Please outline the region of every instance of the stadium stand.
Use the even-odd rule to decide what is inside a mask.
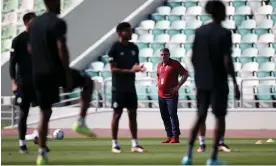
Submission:
[[[262,107],[275,108],[276,92],[276,64],[275,48],[276,46],[275,40],[276,14],[276,0],[224,0],[227,7],[227,20],[223,22],[223,26],[232,30],[233,48],[233,59],[235,63],[236,74],[242,89],[242,107]],[[192,79],[193,73],[193,69],[190,62],[191,50],[195,29],[211,21],[211,17],[205,13],[204,8],[206,1],[200,0],[168,0],[166,4],[157,8],[149,17],[147,20],[142,21],[138,27],[134,28],[133,33],[132,41],[138,45],[140,52],[140,62],[145,64],[147,68],[147,73],[138,73],[136,77],[137,79],[137,88],[139,103],[139,107],[157,107],[157,90],[154,83],[156,76],[156,66],[159,61],[159,50],[163,47],[167,47],[171,49],[171,57],[181,62],[189,71],[191,77],[180,90],[181,108],[195,108],[194,84]],[[95,79],[104,84],[105,91],[101,90],[99,94],[93,96],[93,99],[106,99],[106,106],[110,106],[111,92],[111,83],[103,80],[111,77],[107,54],[103,55],[96,61],[92,62],[86,71]],[[233,93],[232,88],[230,85],[229,106],[233,103]],[[78,97],[77,93],[70,97]],[[260,77],[262,80],[253,80]]]
[[[20,33],[25,30],[24,23],[23,25],[22,19],[23,15],[28,12],[34,11],[38,15],[44,12],[45,10],[43,2],[43,0],[1,0],[1,6],[2,22],[1,26],[2,30],[1,41],[1,61],[2,65],[5,61],[4,59],[9,57],[12,39]],[[10,99],[11,98],[6,96],[1,98],[1,107],[2,123],[6,124],[10,124],[10,117],[13,116],[17,116],[15,115],[11,115],[15,112],[9,110],[14,110],[14,109],[12,105],[10,104],[14,102]],[[62,13],[63,13],[75,3],[80,0],[63,0],[61,1]],[[0,85],[3,86],[5,85]]]
[[[27,12],[34,11],[38,15],[45,11],[43,0],[1,0],[1,5],[2,3],[1,9],[2,19],[1,48],[1,55],[5,55],[9,54],[9,50],[11,46],[11,42],[13,38],[24,30],[24,24],[22,23],[22,19],[23,15]],[[76,0],[62,0],[62,12],[69,8]]]

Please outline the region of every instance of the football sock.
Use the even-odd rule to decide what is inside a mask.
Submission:
[[[27,144],[26,143],[25,140],[19,140],[19,146],[23,146]]]
[[[112,147],[114,148],[118,146],[119,146],[119,145],[117,140],[112,140]]]
[[[132,147],[134,147],[138,146],[138,140],[136,139],[132,139],[131,143],[132,141]]]
[[[200,145],[204,145],[205,143],[205,136],[201,136],[197,137],[199,138]]]
[[[224,144],[224,137],[223,135],[220,139],[219,144]]]

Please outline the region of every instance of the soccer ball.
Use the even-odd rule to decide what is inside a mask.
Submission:
[[[53,133],[53,137],[56,139],[61,140],[64,138],[64,132],[60,129],[56,129]]]

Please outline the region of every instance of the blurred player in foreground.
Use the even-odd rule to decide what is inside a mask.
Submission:
[[[34,18],[36,17],[35,13],[30,12],[23,15],[23,21],[26,28],[24,32],[20,33],[18,36],[13,39],[12,43],[12,47],[10,55],[10,75],[12,82],[12,90],[15,95],[16,104],[19,105],[20,111],[18,127],[19,139],[20,153],[27,153],[28,151],[25,139],[27,128],[27,123],[26,125],[27,118],[29,113],[30,105],[36,106],[36,99],[33,85],[32,70],[32,66],[31,55],[29,54],[27,44],[28,44],[29,36],[28,32],[29,30],[29,25]]]
[[[37,159],[37,165],[43,165],[48,164],[48,160],[46,148],[46,142],[48,130],[48,123],[51,116],[52,110],[51,108],[53,103],[59,102],[59,87],[64,87],[65,92],[69,92],[78,87],[82,88],[80,102],[81,104],[79,120],[73,125],[73,130],[81,134],[91,136],[93,135],[85,124],[85,116],[90,103],[93,89],[93,82],[90,77],[81,72],[69,68],[69,53],[67,48],[66,39],[67,26],[64,20],[57,17],[60,12],[60,0],[44,0],[47,10],[45,13],[33,20],[30,26],[30,50],[32,55],[34,84],[39,107],[41,108],[40,123],[38,129],[39,134],[38,141],[40,147],[39,151],[39,155]]]
[[[118,135],[118,127],[121,116],[124,108],[128,108],[129,123],[129,127],[131,132],[132,138],[132,145],[131,152],[144,152],[143,147],[139,145],[138,141],[137,132],[137,108],[138,104],[135,83],[135,72],[143,72],[146,70],[144,66],[139,64],[139,49],[134,43],[130,42],[132,34],[132,30],[130,24],[126,22],[122,22],[117,26],[116,30],[120,39],[116,42],[115,42],[109,51],[109,61],[111,69],[112,75],[112,107],[114,111],[113,116],[111,127],[112,129],[112,152],[117,153],[122,152],[117,139]]]
[[[167,134],[167,138],[161,142],[164,143],[180,143],[179,138],[180,132],[179,125],[179,121],[177,113],[178,103],[178,96],[179,98],[178,92],[181,86],[184,84],[188,77],[188,72],[179,62],[175,60],[170,58],[170,51],[167,47],[160,50],[161,61],[157,67],[157,78],[158,96],[159,106],[161,115],[165,128]],[[178,79],[180,75],[181,77],[180,82]]]
[[[187,152],[182,160],[182,164],[187,165],[192,165],[192,150],[200,127],[205,121],[207,116],[209,105],[211,105],[213,113],[216,119],[215,135],[212,152],[210,158],[206,163],[208,165],[222,165],[226,164],[217,159],[219,141],[225,132],[225,117],[227,113],[227,106],[229,89],[228,84],[228,74],[232,77],[236,99],[239,99],[240,94],[236,80],[231,54],[232,54],[232,44],[231,31],[222,27],[221,23],[226,17],[226,9],[223,3],[218,0],[211,1],[208,1],[205,8],[207,13],[211,15],[213,19],[213,22],[202,26],[196,30],[192,51],[193,51],[192,60],[195,72],[195,82],[197,90],[197,101],[198,113],[197,118],[192,128]]]

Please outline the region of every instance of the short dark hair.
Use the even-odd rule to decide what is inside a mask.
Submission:
[[[164,52],[168,52],[170,55],[170,50],[167,48],[162,48],[161,50],[160,48],[160,53],[161,51]]]
[[[131,27],[130,23],[126,22],[121,22],[123,23],[119,23],[116,28],[116,32],[118,33],[123,31],[128,28],[132,28]]]
[[[34,12],[30,12],[26,13],[23,17],[23,20],[24,24],[25,24],[33,18],[37,16],[36,15]]]
[[[213,19],[216,21],[223,21],[225,19],[226,9],[225,5],[219,0],[209,0],[206,5],[205,8],[206,12],[211,15],[212,15]]]

